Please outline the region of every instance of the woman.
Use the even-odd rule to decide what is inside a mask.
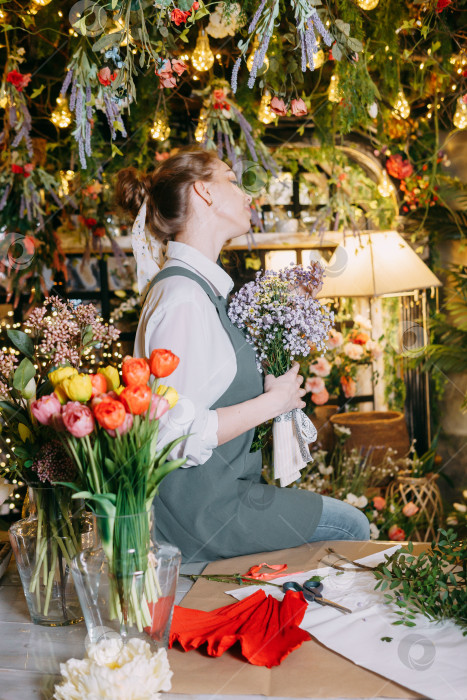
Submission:
[[[369,539],[369,525],[365,515],[348,504],[304,490],[280,488],[264,483],[261,477],[262,461],[260,451],[250,452],[255,426],[286,412],[305,406],[298,363],[280,377],[264,376],[257,370],[254,351],[240,331],[230,323],[226,311],[226,298],[233,286],[232,280],[216,262],[225,242],[246,233],[250,225],[250,197],[238,185],[234,172],[214,154],[197,147],[185,147],[163,162],[154,173],[141,178],[132,167],[119,172],[116,198],[120,206],[134,217],[146,214],[146,224],[152,236],[168,243],[164,268],[151,280],[137,329],[134,355],[148,357],[154,348],[167,348],[180,357],[179,366],[170,377],[170,383],[180,394],[178,404],[161,418],[159,446],[184,433],[189,436],[170,456],[187,458],[186,464],[165,478],[155,501],[156,523],[160,538],[176,544],[181,550],[185,562],[197,562],[298,546],[311,541],[339,539]],[[137,255],[139,269],[145,265]]]

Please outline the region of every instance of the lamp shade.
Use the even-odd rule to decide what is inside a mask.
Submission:
[[[401,293],[415,290],[442,286],[441,282],[421,259],[395,230],[347,236],[344,243],[338,245],[326,266],[324,285],[317,297],[371,297]]]

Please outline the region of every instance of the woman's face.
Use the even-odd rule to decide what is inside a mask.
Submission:
[[[237,177],[230,167],[224,162],[219,160],[214,175],[213,180],[207,184],[207,188],[211,196],[212,204],[211,210],[218,218],[222,220],[221,225],[226,230],[227,238],[232,238],[246,233],[250,227],[251,210],[250,205],[252,197],[244,191],[238,182]]]

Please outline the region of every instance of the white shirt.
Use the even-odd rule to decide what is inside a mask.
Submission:
[[[221,323],[215,306],[197,282],[181,276],[174,276],[157,282],[149,292],[140,317],[135,340],[134,357],[149,357],[154,348],[168,348],[180,358],[179,367],[169,376],[159,382],[175,388],[179,394],[179,402],[160,419],[158,449],[184,434],[192,433],[187,439],[173,449],[169,455],[170,460],[187,456],[186,467],[202,464],[208,460],[217,444],[218,417],[216,411],[209,408],[223,395],[234,379],[237,369],[236,357],[230,338]],[[233,287],[233,281],[222,268],[193,247],[179,242],[170,241],[167,248],[165,268],[180,266],[194,272],[207,282],[217,296],[226,297]]]

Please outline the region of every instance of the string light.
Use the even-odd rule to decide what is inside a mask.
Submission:
[[[328,91],[328,97],[329,101],[334,102],[338,102],[342,99],[339,88],[339,81],[337,75],[333,74],[331,77],[329,86]]]
[[[458,98],[456,110],[453,119],[453,124],[459,129],[467,129],[467,104],[463,100],[462,96]]]
[[[261,122],[265,124],[269,124],[274,121],[276,117],[275,113],[271,110],[270,105],[271,99],[271,95],[269,91],[265,90],[262,96],[261,101],[258,112],[258,118]]]
[[[357,3],[360,8],[366,11],[368,11],[372,10],[376,8],[379,2],[379,0],[357,0]]]
[[[393,109],[393,113],[400,117],[404,119],[408,118],[410,114],[410,107],[408,102],[402,90],[401,89],[398,93],[396,101]]]
[[[200,143],[204,141],[207,131],[208,126],[207,121],[207,116],[208,112],[204,107],[200,113],[198,123],[195,132],[194,136],[196,141]]]
[[[59,188],[59,196],[63,197],[64,196],[68,196],[70,192],[70,186],[69,188],[70,183],[73,179],[75,174],[73,170],[65,170],[67,171],[60,170],[60,176],[61,184]]]
[[[52,123],[60,128],[65,128],[69,126],[72,120],[72,116],[68,108],[67,100],[64,98],[59,96],[57,99],[57,105],[56,109],[51,113],[51,119]]]
[[[256,34],[254,40],[250,54],[247,60],[247,69],[251,72],[253,65],[254,59],[256,52],[259,48],[259,39]],[[268,70],[269,66],[269,60],[266,54],[265,56],[262,65],[258,68],[257,73],[258,77],[263,74]]]
[[[51,1],[52,0],[33,0],[33,2],[37,5],[42,6],[40,7],[48,5]]]
[[[387,197],[391,196],[392,192],[393,192],[394,188],[389,178],[386,170],[384,169],[382,172],[381,178],[377,188],[379,193],[383,197]]]
[[[6,13],[4,11],[0,9],[0,22],[5,22],[7,17]]]
[[[192,54],[191,59],[192,64],[195,68],[197,70],[201,72],[208,71],[214,65],[214,55],[211,50],[208,37],[205,33],[204,29],[202,29],[199,34],[196,43],[195,48]]]
[[[168,139],[171,131],[170,127],[168,124],[167,119],[164,115],[163,117],[156,117],[154,121],[153,125],[151,129],[151,135],[153,139],[157,140],[162,142]]]

